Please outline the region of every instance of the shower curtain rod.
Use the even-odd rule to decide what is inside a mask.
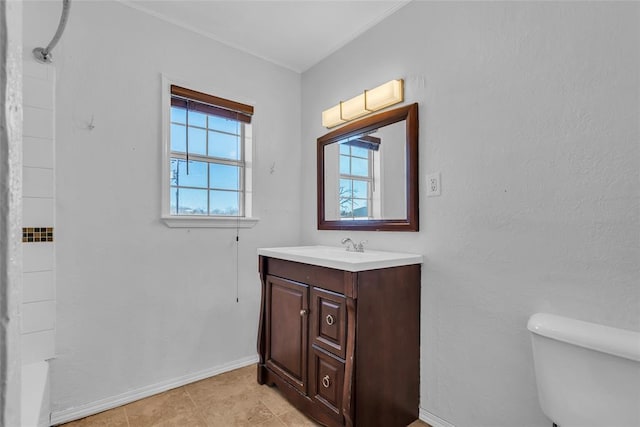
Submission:
[[[58,27],[55,34],[53,38],[46,48],[36,47],[38,48],[33,49],[33,53],[36,60],[42,63],[52,63],[52,56],[51,51],[55,46],[58,42],[65,28],[68,18],[70,6],[70,0],[63,0],[63,6],[62,13]]]

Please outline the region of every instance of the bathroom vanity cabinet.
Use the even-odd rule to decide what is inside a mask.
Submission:
[[[420,263],[362,270],[364,264],[347,266],[352,271],[305,263],[267,250],[268,255],[259,255],[259,269],[262,285],[262,297],[258,341],[259,360],[257,378],[259,383],[274,386],[297,408],[323,425],[330,426],[405,427],[418,417],[419,377]]]

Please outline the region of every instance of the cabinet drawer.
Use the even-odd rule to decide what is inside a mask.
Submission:
[[[318,288],[312,288],[311,293],[310,316],[311,314],[311,333],[312,343],[325,350],[334,354],[343,359],[345,358],[346,350],[346,315],[345,296]]]
[[[335,416],[341,417],[344,377],[344,362],[327,353],[313,346],[312,351],[312,369],[310,381],[310,396],[316,401],[320,403]]]
[[[348,273],[340,270],[278,259],[272,258],[266,258],[267,261],[264,273],[284,278],[313,286],[318,286],[339,293],[345,293],[347,283],[351,283],[352,277],[355,273]]]

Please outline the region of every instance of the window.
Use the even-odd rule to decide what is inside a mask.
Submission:
[[[163,218],[168,226],[239,226],[239,220],[256,220],[250,218],[251,210],[250,192],[251,186],[251,121],[254,107],[170,84],[169,114],[165,118],[165,155],[163,201]]]
[[[340,144],[340,181],[339,188],[340,220],[366,219],[371,218],[372,200],[373,187],[374,183],[373,176],[373,150],[354,141],[346,143]]]

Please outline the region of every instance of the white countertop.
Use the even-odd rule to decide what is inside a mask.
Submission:
[[[423,256],[418,254],[378,251],[365,249],[364,253],[346,251],[345,247],[317,246],[298,246],[293,247],[258,248],[258,255],[266,256],[281,259],[353,272],[415,264],[422,264]]]

